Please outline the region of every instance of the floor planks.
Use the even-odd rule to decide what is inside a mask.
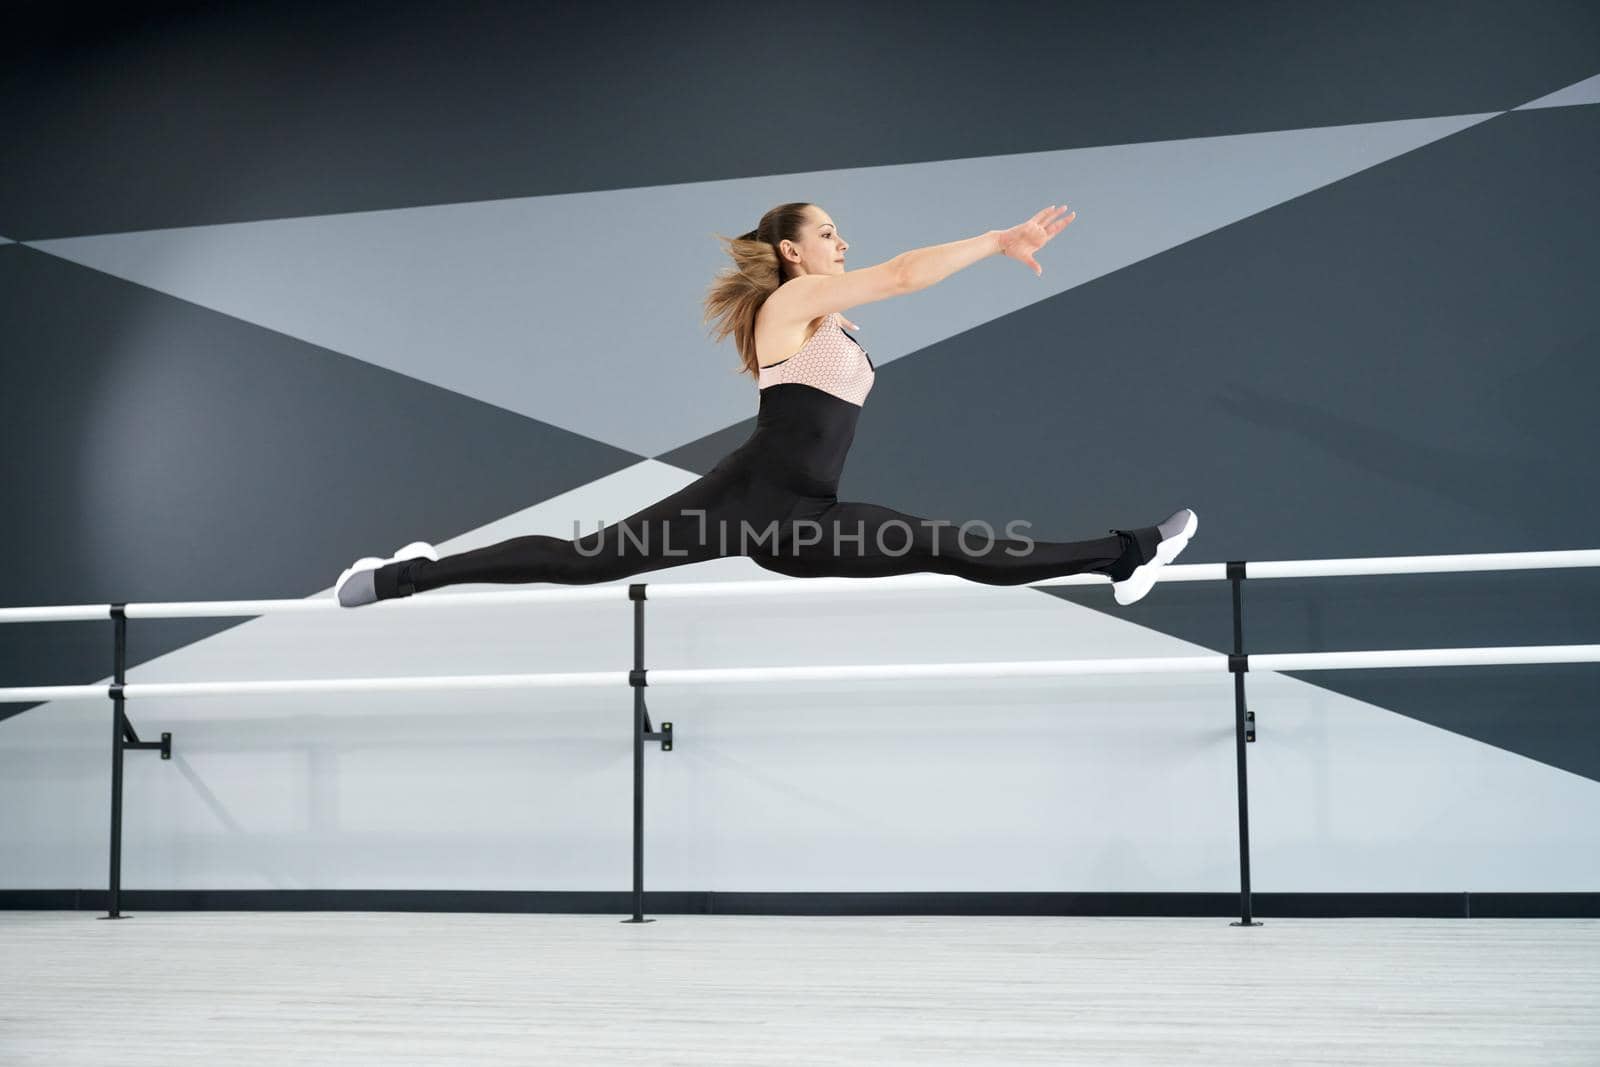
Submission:
[[[1226,919],[1165,918],[656,916],[657,922],[631,926],[610,915],[142,912],[125,921],[98,921],[92,912],[0,912],[0,1065],[161,1064],[866,1064],[1600,1064],[1600,920],[1264,919],[1256,929],[1231,928]]]

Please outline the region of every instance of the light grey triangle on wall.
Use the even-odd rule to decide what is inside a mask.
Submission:
[[[8,605],[292,597],[326,586],[355,558],[387,555],[411,540],[435,541],[636,464],[639,457],[360,361],[355,361],[20,245],[0,247],[0,336],[15,342],[6,354],[0,418],[8,436],[0,454],[0,499],[11,505],[0,529],[0,558],[29,561],[0,583],[0,602]],[[0,644],[0,678],[33,676],[41,663],[68,679],[101,669],[106,650],[69,628],[7,627]],[[140,628],[128,651],[129,666],[235,622],[206,618]],[[23,708],[0,704],[0,720]]]
[[[1600,103],[1600,73],[1555,92],[1522,105],[1514,110],[1585,105]]]
[[[1074,206],[1078,219],[1039,257],[1045,274],[998,258],[907,298],[851,312],[878,366],[1479,123],[1487,114],[1303,129],[568,195],[526,198],[29,242],[40,250],[642,455],[654,455],[750,416],[756,402],[754,383],[739,372],[731,342],[712,346],[701,320],[700,299],[726,258],[714,235],[744,233],[770,206],[793,199],[819,202],[842,228],[854,267],[882,261],[912,247],[949,241],[1013,225],[1053,202]]]

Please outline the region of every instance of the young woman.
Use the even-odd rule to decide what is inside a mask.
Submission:
[[[340,575],[334,591],[340,605],[352,607],[463,583],[599,583],[713,558],[743,554],[773,572],[799,577],[870,577],[922,572],[945,573],[992,585],[1018,585],[1088,571],[1110,576],[1118,604],[1131,604],[1149,592],[1159,568],[1176,557],[1196,531],[1196,514],[1183,508],[1156,526],[1110,531],[1112,536],[1064,543],[994,535],[995,531],[916,517],[875,504],[839,501],[835,492],[875,370],[867,352],[845,331],[844,309],[918,291],[990,255],[1001,254],[1042,273],[1033,255],[1076,218],[1054,204],[1010,229],[910,251],[864,270],[845,270],[846,243],[829,214],[811,203],[787,203],[770,210],[753,231],[726,242],[735,266],[719,275],[705,301],[705,319],[716,320],[716,341],[733,334],[743,368],[759,385],[759,414],[753,434],[703,477],[619,522],[575,540],[533,534],[445,557],[424,541],[407,545],[387,559],[361,558]]]

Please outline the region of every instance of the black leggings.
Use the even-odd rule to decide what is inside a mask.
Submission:
[[[925,572],[953,575],[988,585],[1019,585],[1082,572],[1123,573],[1140,561],[1133,538],[1118,534],[1081,541],[1055,542],[1032,539],[1024,522],[994,530],[989,524],[929,520],[875,504],[838,501],[834,496],[799,493],[758,470],[758,465],[731,456],[702,478],[617,523],[602,523],[594,532],[574,539],[536,534],[512,538],[493,545],[411,565],[408,579],[418,592],[461,583],[523,583],[592,584],[726,556],[745,555],[767,570],[796,577],[876,577]]]

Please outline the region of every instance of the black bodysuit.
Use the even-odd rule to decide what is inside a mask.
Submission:
[[[432,561],[401,562],[379,569],[377,589],[419,592],[461,583],[528,583],[591,584],[725,556],[746,555],[767,570],[796,577],[874,577],[923,572],[950,574],[991,585],[1018,585],[1091,570],[1120,578],[1141,561],[1140,548],[1125,532],[1085,541],[1046,543],[1020,531],[924,519],[875,504],[838,501],[836,491],[863,404],[876,376],[869,354],[841,328],[833,312],[794,356],[761,369],[758,422],[751,436],[703,477],[632,515],[575,540],[532,534]]]

